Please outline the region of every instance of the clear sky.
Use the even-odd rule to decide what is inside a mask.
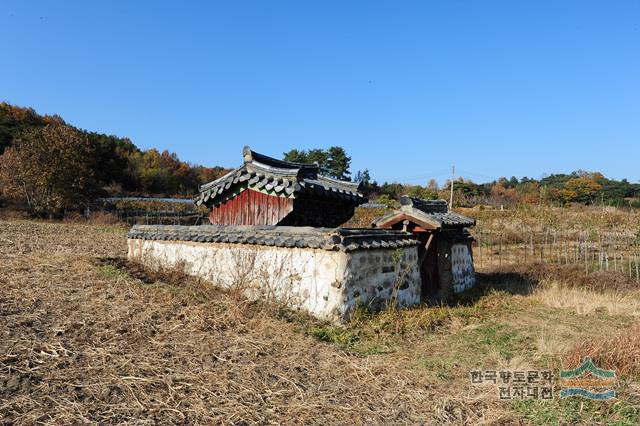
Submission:
[[[206,165],[239,166],[242,148],[245,144],[262,153],[278,156],[292,148],[343,146],[353,158],[352,171],[368,168],[374,179],[424,184],[428,178],[446,179],[453,163],[464,177],[483,182],[502,176],[540,177],[545,173],[596,170],[615,178],[640,180],[640,1],[513,1],[254,1],[55,1],[1,0],[0,5],[0,100],[35,108],[39,113],[58,114],[77,127],[129,137],[141,148],[155,147],[177,152],[182,159]]]

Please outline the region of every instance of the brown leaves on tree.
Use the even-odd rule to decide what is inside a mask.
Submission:
[[[12,147],[7,149],[0,159],[0,183],[6,196],[25,203],[33,214],[52,217],[60,215],[69,210],[74,210],[85,206],[98,191],[93,171],[94,156],[93,147],[86,135],[66,125],[54,123],[41,128],[35,128],[25,132],[15,140]]]

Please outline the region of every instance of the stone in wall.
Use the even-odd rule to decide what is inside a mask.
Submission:
[[[453,288],[454,293],[458,293],[468,289],[474,286],[476,282],[472,256],[469,245],[459,243],[451,245],[451,262],[452,266]]]
[[[410,306],[420,303],[421,278],[417,265],[417,249],[397,249],[393,250],[371,250],[354,252],[348,257],[344,280],[349,290],[345,292],[343,302],[347,311],[351,310],[358,306],[364,306],[375,311],[386,309],[390,304],[395,303],[399,306]]]
[[[396,303],[399,307],[412,305],[420,303],[420,277],[417,267],[417,249],[415,245],[396,248],[357,250],[350,251],[307,248],[264,246],[240,244],[134,239],[128,239],[130,258],[153,268],[181,266],[187,274],[199,277],[225,288],[237,288],[250,298],[277,301],[293,308],[306,311],[319,318],[331,320],[345,320],[358,305],[375,310],[384,309],[390,303]]]
[[[471,247],[471,243],[466,240],[466,235],[455,232],[441,233],[437,240],[438,266],[438,270],[440,281],[440,290],[438,296],[439,300],[447,300],[451,298],[456,294],[475,286],[476,280]]]

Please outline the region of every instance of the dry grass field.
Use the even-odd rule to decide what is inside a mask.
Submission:
[[[446,424],[640,424],[640,338],[637,326],[640,314],[640,291],[624,274],[616,279],[586,275],[569,265],[522,265],[488,271],[480,275],[480,285],[449,306],[383,312],[375,315],[359,310],[350,323],[340,326],[321,322],[276,306],[247,302],[234,293],[221,291],[171,270],[154,274],[126,261],[126,228],[116,225],[57,223],[7,219],[0,221],[0,424],[27,424],[127,423],[138,424],[266,424],[277,423],[300,424]],[[548,369],[573,368],[584,355],[591,355],[601,367],[618,369],[618,398],[604,403],[575,399],[545,401],[499,401],[495,387],[470,385],[470,369]]]

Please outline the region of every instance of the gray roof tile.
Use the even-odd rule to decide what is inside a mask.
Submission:
[[[410,233],[383,229],[322,228],[304,227],[276,226],[265,225],[261,226],[226,225],[179,226],[159,225],[134,225],[128,235],[129,239],[172,241],[216,242],[297,248],[318,248],[326,250],[354,251],[381,248],[394,248],[410,246],[420,244]]]
[[[246,187],[265,191],[280,196],[291,196],[295,197],[299,194],[312,194],[319,197],[343,200],[348,203],[358,205],[366,202],[367,198],[359,191],[359,183],[337,180],[320,174],[320,167],[316,164],[300,164],[275,159],[253,151],[248,147],[244,147],[243,152],[244,165],[213,181],[201,186],[199,196],[194,200],[196,204],[217,205],[233,195],[228,192]]]
[[[417,220],[431,224],[435,228],[439,229],[446,228],[462,228],[476,225],[476,220],[453,212],[449,212],[446,200],[425,200],[404,196],[400,198],[401,208],[380,218],[376,219],[373,223],[374,226],[382,226],[397,217],[399,218],[403,216],[415,217]]]

